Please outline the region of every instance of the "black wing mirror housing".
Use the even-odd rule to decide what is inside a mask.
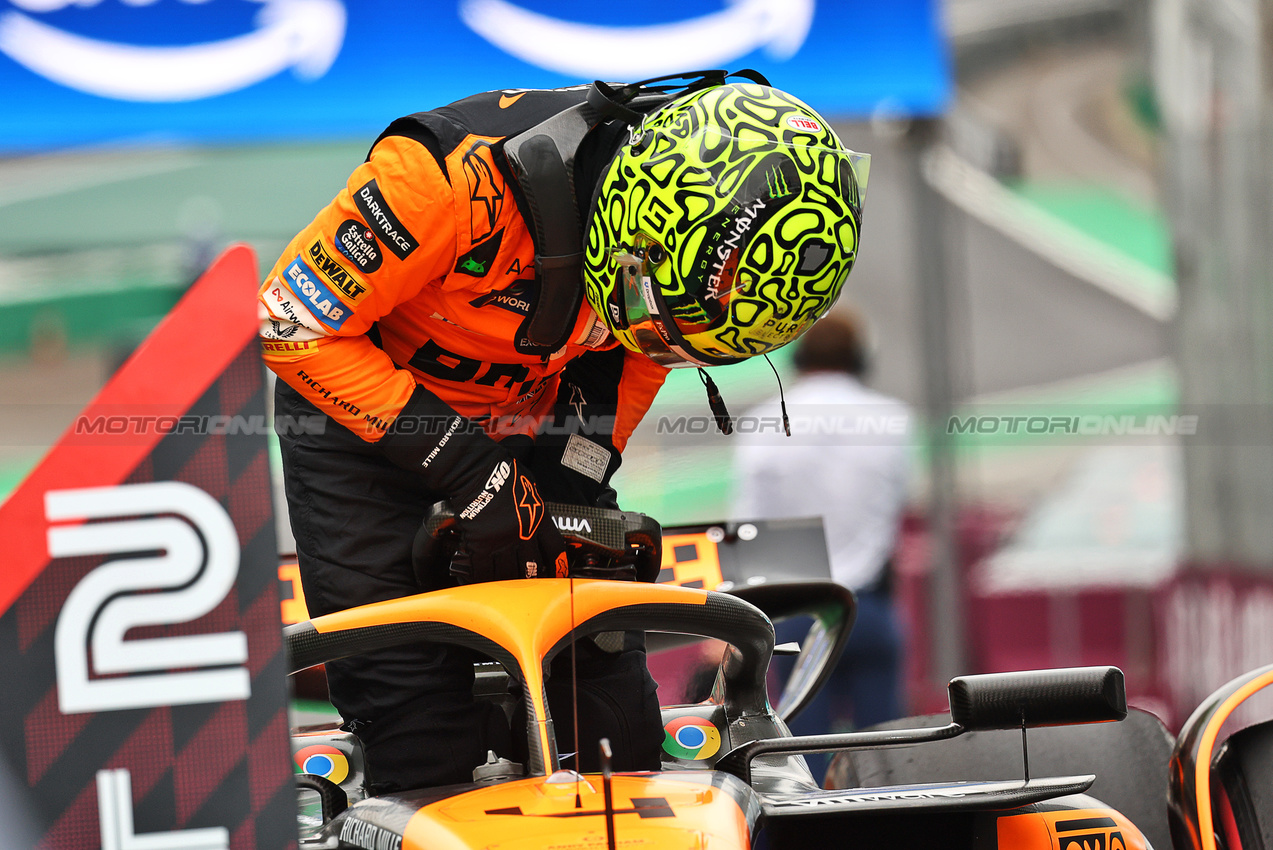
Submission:
[[[954,678],[948,685],[951,720],[968,731],[1023,728],[1120,721],[1127,715],[1124,674],[1117,667],[1099,666],[973,675]]]

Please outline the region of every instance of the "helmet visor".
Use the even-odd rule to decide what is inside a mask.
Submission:
[[[662,366],[670,368],[690,366],[712,365],[696,357],[682,345],[668,328],[669,317],[665,315],[655,291],[657,285],[655,275],[662,251],[658,244],[639,234],[631,251],[623,248],[615,249],[611,255],[620,267],[621,283],[619,292],[630,338],[643,353]]]
[[[715,127],[698,132],[694,161],[685,159],[685,140],[669,140],[661,133],[648,133],[645,140],[652,148],[646,171],[658,185],[664,164],[659,148],[668,146],[668,177],[675,168],[674,185],[655,187],[654,196],[668,208],[668,219],[683,222],[673,228],[652,223],[635,232],[631,244],[612,249],[611,255],[620,268],[622,309],[632,340],[648,356],[666,366],[725,365],[771,350],[795,338],[832,305],[856,254],[862,203],[870,156],[827,146],[788,144],[765,138],[745,139],[724,135]]]

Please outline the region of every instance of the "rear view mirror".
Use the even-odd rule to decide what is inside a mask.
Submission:
[[[807,707],[832,674],[846,644],[856,616],[856,601],[851,592],[839,584],[829,581],[786,581],[734,588],[729,592],[759,607],[772,621],[795,616],[810,616],[813,621],[807,636],[794,648],[797,659],[776,707],[776,713],[785,722],[789,722]],[[774,651],[774,655],[791,654],[790,648],[782,651],[780,644]]]
[[[1127,715],[1124,675],[1117,667],[1082,667],[962,676],[951,680],[948,687],[951,720],[966,730],[975,731],[1118,721]]]

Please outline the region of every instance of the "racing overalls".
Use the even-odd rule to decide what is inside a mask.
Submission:
[[[311,616],[422,591],[410,561],[413,541],[429,505],[455,495],[430,486],[426,477],[391,460],[382,448],[412,410],[449,409],[478,424],[532,470],[544,500],[613,506],[609,481],[628,438],[648,409],[666,374],[661,366],[619,346],[585,303],[581,303],[564,345],[548,354],[526,343],[526,326],[539,294],[531,213],[501,149],[504,140],[583,100],[585,89],[492,91],[392,122],[334,200],[294,238],[266,277],[259,293],[263,357],[278,377],[276,400],[287,497],[304,591]],[[381,651],[326,665],[331,701],[364,744],[373,791],[469,781],[489,749],[516,756],[519,751],[500,712],[472,700],[473,655],[456,647],[416,646]],[[616,769],[657,769],[661,736],[657,700],[639,642],[631,635],[622,650],[608,654],[591,645],[578,656],[581,768],[595,764],[595,738],[609,736],[616,750]],[[574,162],[581,216],[624,128],[602,124],[586,137]],[[548,687],[562,754],[573,750],[569,678],[557,675]],[[581,434],[541,426],[572,418],[594,423]]]

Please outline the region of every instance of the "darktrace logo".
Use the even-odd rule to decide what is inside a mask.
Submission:
[[[381,267],[383,260],[383,253],[372,230],[361,222],[347,218],[337,229],[334,243],[339,251],[362,271],[369,273],[374,272]]]
[[[370,226],[385,243],[389,250],[400,259],[405,259],[419,246],[419,242],[403,224],[387,203],[374,178],[353,193],[354,204]]]

